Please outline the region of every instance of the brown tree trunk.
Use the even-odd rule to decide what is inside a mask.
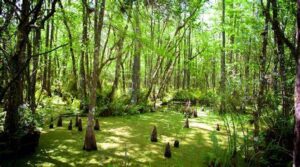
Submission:
[[[264,26],[264,30],[262,33],[263,42],[262,45],[262,52],[259,58],[259,77],[260,80],[259,85],[259,89],[257,101],[257,112],[256,110],[253,114],[254,124],[254,142],[255,140],[254,147],[254,148],[256,155],[259,151],[258,143],[259,137],[260,128],[259,121],[260,115],[264,105],[265,100],[264,95],[265,95],[266,81],[266,63],[267,55],[268,35],[268,20],[266,14],[266,13],[269,9],[270,5],[270,1],[267,2],[267,7],[264,12],[265,18]]]
[[[105,8],[105,0],[102,0],[102,1],[99,12],[99,5],[98,0],[95,0],[94,29],[94,40],[95,44],[94,53],[93,72],[92,83],[90,93],[90,103],[89,110],[88,123],[85,138],[84,145],[84,149],[88,151],[93,150],[97,150],[97,146],[94,132],[94,128],[93,123],[94,117],[93,115],[95,111],[96,103],[96,94],[97,86],[99,78],[99,64],[100,46],[100,42],[103,25],[104,14]]]
[[[35,113],[36,105],[36,100],[35,96],[36,86],[37,73],[38,67],[39,57],[35,56],[37,57],[33,57],[33,66],[31,79],[31,93],[30,91],[31,96],[30,107],[33,113]],[[34,43],[33,52],[34,55],[37,55],[39,53],[40,49],[40,47],[41,31],[42,30],[38,29],[35,31],[35,35],[33,43]]]
[[[224,30],[225,22],[225,0],[222,0],[222,26],[223,24],[222,33],[222,41],[221,58],[221,75],[220,88],[221,96],[220,113],[224,113],[225,111],[225,103],[224,96],[226,92],[226,61],[225,44],[225,28]]]
[[[83,23],[82,41],[81,51],[80,64],[80,82],[81,92],[82,96],[81,97],[86,100],[87,96],[87,92],[86,79],[87,81],[85,66],[88,62],[85,62],[85,57],[88,56],[87,48],[88,42],[87,44],[88,32],[88,13],[87,4],[86,0],[82,0],[83,2],[83,19],[82,17]]]
[[[139,39],[140,37],[139,12],[139,5],[137,0],[136,4],[135,19],[135,33],[137,37],[136,36],[135,41],[134,50],[135,50],[134,54],[132,77],[132,93],[131,102],[132,104],[136,104],[139,102],[140,90],[140,74],[141,62],[140,58],[141,54],[141,43]]]
[[[46,91],[49,96],[49,93],[47,89],[48,86],[47,85],[48,81],[47,83],[47,77],[48,71],[47,73],[48,67],[48,54],[45,54],[43,57],[43,76],[42,85],[42,89]],[[46,24],[45,45],[46,50],[50,49],[49,48],[49,42],[50,26],[49,21],[47,21]],[[47,3],[47,6],[49,6],[50,2],[49,0]]]
[[[28,40],[28,35],[30,31],[30,29],[28,25],[29,21],[29,17],[30,3],[28,0],[23,0],[22,3],[22,8],[20,22],[18,25],[17,29],[17,33],[16,50],[12,58],[10,63],[11,65],[11,78],[15,78],[15,81],[11,83],[10,88],[8,94],[8,100],[6,106],[6,111],[7,111],[5,119],[5,129],[6,133],[10,134],[14,134],[17,131],[19,119],[18,110],[20,106],[23,102],[23,82],[22,75],[19,74],[24,66],[24,57],[26,46],[26,44]]]
[[[278,16],[278,9],[277,0],[272,0],[273,18],[272,26],[276,35],[275,39],[277,44],[277,51],[279,63],[279,73],[281,81],[281,87],[282,105],[282,112],[285,117],[287,117],[291,108],[288,103],[287,87],[286,78],[285,59],[284,42],[282,36],[279,35],[279,31],[280,31],[276,25],[279,25]]]
[[[300,167],[300,0],[297,0],[297,38],[296,55],[294,55],[296,60],[296,65],[297,65],[296,70],[296,74],[295,93],[295,126],[294,130],[295,134],[294,146],[293,159],[293,166],[296,167]]]

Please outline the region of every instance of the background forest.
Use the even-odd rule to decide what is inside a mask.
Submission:
[[[300,14],[296,1],[290,0],[77,0],[0,0],[0,148],[20,153],[22,146],[16,147],[15,141],[22,145],[25,136],[38,142],[43,133],[43,129],[48,129],[48,125],[59,119],[76,117],[76,125],[79,117],[83,118],[85,133],[80,140],[86,150],[97,150],[99,138],[94,130],[94,124],[99,120],[116,122],[110,126],[118,125],[126,127],[123,123],[144,125],[137,115],[144,114],[160,122],[156,112],[162,112],[166,122],[180,119],[173,113],[184,112],[186,117],[191,117],[190,113],[208,113],[208,117],[195,120],[212,124],[210,136],[206,139],[210,144],[207,149],[211,151],[212,155],[205,155],[201,163],[207,166],[280,166],[300,166],[300,113],[297,118],[297,107],[299,102],[300,84],[295,84],[297,77],[299,46],[298,33]],[[185,156],[179,157],[178,161],[167,163],[158,161],[157,165],[199,166],[199,162],[181,164]],[[40,143],[51,143],[52,140],[42,138]],[[164,129],[165,133],[176,134],[175,130]],[[197,152],[189,150],[193,157],[198,157]],[[127,121],[128,115],[133,115],[133,120]],[[0,155],[7,155],[7,151],[0,151]],[[222,134],[217,134],[221,127]],[[293,118],[296,110],[296,119]]]

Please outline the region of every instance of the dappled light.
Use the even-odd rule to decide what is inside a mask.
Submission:
[[[104,166],[113,167],[123,166],[176,167],[300,167],[300,0],[118,0],[0,0],[0,167],[31,167],[35,166],[50,167]]]

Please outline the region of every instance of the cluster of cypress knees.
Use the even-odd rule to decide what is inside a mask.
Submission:
[[[171,158],[172,154],[171,153],[171,147],[169,142],[168,142],[165,148],[164,156],[167,158]],[[151,142],[158,142],[157,135],[157,130],[156,126],[154,126],[151,134]],[[175,148],[179,148],[179,140],[175,140],[174,142],[174,146]]]
[[[172,154],[171,153],[171,147],[169,142],[168,142],[165,148],[164,156],[167,158],[171,158]],[[157,135],[157,130],[156,126],[154,126],[151,135],[151,142],[158,142]],[[76,115],[76,119],[75,125],[78,129],[78,131],[82,131],[82,122],[81,118],[78,117],[78,115]],[[98,119],[95,119],[95,123],[94,130],[100,130],[100,126],[99,121]],[[190,116],[186,115],[186,120],[184,124],[184,128],[189,128],[189,122],[188,118],[190,118]],[[59,116],[58,119],[57,123],[57,127],[62,127],[62,116]],[[54,126],[53,121],[54,123],[53,117],[51,117],[49,128],[53,130]],[[179,140],[175,140],[174,142],[174,146],[175,148],[179,148]],[[68,125],[68,130],[72,130],[72,119],[71,119]],[[197,111],[195,110],[192,112],[194,117],[198,117],[197,115]],[[218,123],[215,130],[220,131],[220,127]]]
[[[78,129],[78,131],[82,131],[83,130],[82,127],[82,122],[81,118],[78,117],[78,115],[76,115],[75,122],[75,127],[79,128]],[[100,130],[100,126],[99,121],[100,120],[96,119],[95,120],[94,130]],[[62,116],[59,116],[58,119],[57,123],[57,127],[61,127],[63,126],[62,123]],[[54,123],[53,117],[51,117],[49,128],[52,129],[54,128],[54,124],[53,121]],[[71,119],[68,125],[68,130],[72,130],[73,125],[72,120],[73,119]]]

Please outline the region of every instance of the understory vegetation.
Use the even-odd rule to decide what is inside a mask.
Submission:
[[[289,166],[300,167],[300,1],[282,0],[89,0],[0,0],[0,166],[172,166],[207,166],[211,167],[270,166],[278,167]]]

